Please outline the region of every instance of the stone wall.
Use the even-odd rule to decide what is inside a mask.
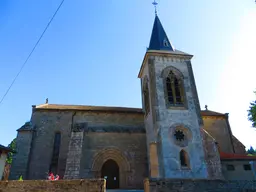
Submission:
[[[29,159],[30,155],[31,145],[33,134],[32,130],[20,130],[17,135],[16,142],[16,153],[14,153],[13,160],[10,173],[9,179],[14,179],[12,180],[18,179],[21,174],[26,180],[28,177],[28,169]]]
[[[230,153],[234,153],[232,142],[229,129],[228,127],[227,120],[223,117],[203,117],[204,125],[204,129],[217,141],[221,151],[223,152]]]
[[[66,168],[65,172],[64,179],[79,179],[80,175],[80,167],[82,154],[82,150],[84,134],[83,130],[76,130],[78,131],[73,130],[72,131],[69,147],[68,155],[66,163]]]
[[[146,138],[145,134],[141,133],[86,133],[84,139],[83,152],[83,156],[81,160],[80,173],[80,178],[95,178],[101,177],[101,169],[103,165],[107,160],[112,159],[118,164],[120,172],[119,178],[120,184],[120,188],[125,189],[139,189],[143,188],[143,182],[144,178],[148,177],[147,157]]]
[[[256,180],[256,178],[254,175],[253,170],[246,170],[244,167],[245,166],[249,166],[253,169],[250,164],[250,160],[223,160],[221,161],[222,165],[222,172],[225,179],[230,180]],[[229,170],[227,167],[229,166],[233,166],[234,168],[233,170]]]
[[[60,111],[62,112],[54,111],[37,111],[32,114],[31,121],[34,127],[35,134],[34,135],[31,150],[31,157],[29,165],[28,175],[28,179],[45,179],[49,170],[51,162],[53,151],[53,147],[55,135],[56,131],[61,133],[61,143],[59,155],[58,165],[58,169],[57,173],[63,178],[65,172],[67,155],[68,154],[69,144],[71,133],[72,119],[74,112]],[[19,151],[20,155],[23,151]]]
[[[29,192],[33,191],[42,192],[64,192],[62,191],[69,192],[105,192],[105,181],[102,179],[93,179],[91,180],[61,180],[57,181],[37,180],[13,181],[0,182],[0,192]]]
[[[234,136],[232,136],[233,143],[234,147],[235,153],[240,154],[246,154],[247,152],[246,151],[246,147]]]
[[[145,112],[144,93],[146,86],[148,89],[149,110],[148,114],[145,114],[144,120],[144,124],[146,131],[146,143],[147,147],[148,165],[149,167],[152,167],[152,163],[156,165],[157,165],[156,169],[159,169],[159,159],[157,158],[155,162],[151,162],[151,158],[153,154],[151,151],[151,143],[157,141],[155,131],[157,128],[155,119],[156,115],[156,111],[157,107],[156,102],[156,97],[155,86],[153,82],[155,80],[152,77],[154,70],[152,70],[153,65],[152,64],[152,60],[149,60],[148,64],[145,65],[143,71],[141,79],[142,103],[143,109]],[[151,173],[151,168],[150,169],[150,175],[153,176]],[[157,152],[157,148],[155,149],[156,151],[154,152]],[[157,170],[157,171],[159,175],[159,170]],[[150,73],[148,72],[151,71]]]
[[[206,166],[202,166],[198,167],[205,159],[204,151],[200,129],[202,126],[202,118],[200,112],[200,108],[191,64],[189,60],[189,57],[180,59],[178,55],[167,55],[152,53],[147,53],[154,61],[152,70],[154,70],[155,78],[154,76],[155,81],[153,87],[155,87],[156,95],[151,95],[151,97],[155,97],[155,112],[156,116],[154,120],[157,126],[157,131],[159,135],[158,140],[159,162],[160,177],[169,178],[207,178],[207,171]],[[170,105],[167,99],[166,84],[164,80],[170,72],[171,70],[182,79],[184,87],[185,105],[179,107]],[[187,158],[189,169],[182,170],[180,160],[180,156],[181,150],[187,154]],[[184,142],[179,144],[174,135],[177,128],[180,128],[185,136]]]
[[[4,171],[6,161],[7,155],[8,154],[0,150],[0,180],[2,180],[2,178]]]
[[[229,191],[236,192],[255,192],[256,190],[256,181],[248,181],[244,180],[240,181],[215,180],[202,180],[182,179],[184,180],[176,179],[145,179],[144,184],[144,188],[145,192],[175,192],[179,191],[186,192],[225,192]]]
[[[80,168],[80,178],[95,178],[101,177],[101,169],[104,163],[105,162],[110,159],[114,160],[119,165],[120,173],[120,188],[143,188],[143,179],[148,176],[147,157],[146,138],[143,120],[143,114],[130,113],[100,112],[78,112],[74,117],[74,123],[77,124],[86,123],[87,125],[84,131],[84,138],[82,150],[83,150]]]
[[[143,188],[143,179],[148,176],[147,158],[146,137],[143,119],[143,113],[110,112],[98,111],[71,111],[43,110],[34,111],[32,115],[31,122],[34,128],[34,134],[31,151],[31,157],[27,168],[24,164],[24,173],[18,169],[13,169],[13,175],[12,179],[17,179],[22,174],[25,178],[25,172],[28,171],[28,177],[25,179],[33,179],[38,180],[45,179],[49,170],[52,156],[55,133],[60,131],[61,135],[61,142],[58,165],[58,173],[62,179],[66,171],[66,178],[70,179],[69,174],[76,177],[73,179],[84,178],[101,178],[100,171],[103,162],[99,162],[96,166],[95,159],[102,155],[102,161],[108,160],[107,158],[115,160],[120,166],[126,163],[130,170],[125,170],[125,174],[121,173],[120,175],[123,179],[119,186],[123,188]],[[72,133],[71,129],[78,125],[86,125],[81,133],[83,137],[80,143],[76,139],[72,143]],[[27,151],[19,150],[17,162],[23,162],[22,158]],[[97,167],[98,171],[93,170],[93,165]],[[28,147],[30,144],[22,143],[25,145],[19,145]],[[66,169],[66,162],[69,167]],[[79,154],[75,154],[79,149]],[[19,164],[15,167],[20,166]]]
[[[209,135],[210,134],[203,129],[201,130],[203,139],[205,155],[205,162],[207,167],[208,173],[208,179],[223,179],[222,171],[221,167],[221,163],[219,154],[218,147],[215,140]],[[201,166],[200,164],[199,166]]]

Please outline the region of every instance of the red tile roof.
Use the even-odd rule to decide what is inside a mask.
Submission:
[[[0,145],[0,150],[7,152],[13,152],[13,150],[11,148],[3,146],[4,145]]]
[[[204,116],[225,116],[226,114],[213,111],[207,110],[201,110],[201,115]]]
[[[221,160],[256,160],[256,156],[249,156],[246,154],[242,154],[228,153],[220,152],[220,156]]]

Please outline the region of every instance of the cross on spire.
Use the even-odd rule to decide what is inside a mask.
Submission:
[[[156,0],[153,1],[155,2],[151,3],[154,5],[155,9],[155,15],[157,15],[157,8],[158,2],[157,4]]]

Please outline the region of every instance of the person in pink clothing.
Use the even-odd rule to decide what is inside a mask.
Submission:
[[[48,180],[54,180],[54,176],[53,173],[50,172],[48,178]]]
[[[55,180],[59,180],[59,175],[57,174],[55,178]]]

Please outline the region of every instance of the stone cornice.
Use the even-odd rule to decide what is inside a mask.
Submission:
[[[88,133],[88,132],[105,133],[145,133],[146,131],[144,127],[130,127],[118,126],[112,125],[114,126],[109,125],[111,126],[88,126],[84,129],[83,130]]]
[[[148,50],[145,55],[139,72],[138,77],[139,78],[141,78],[145,64],[149,57],[154,58],[158,61],[169,62],[177,62],[190,61],[193,56],[194,55],[190,55],[182,52],[177,51],[179,52],[166,51]]]

